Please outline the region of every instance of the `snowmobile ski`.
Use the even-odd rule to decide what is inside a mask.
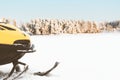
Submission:
[[[35,75],[42,76],[46,76],[47,75],[54,69],[58,66],[59,62],[56,62],[53,67],[48,70],[44,72],[37,72],[33,74]]]
[[[16,76],[11,79],[12,80],[16,80],[18,78],[24,73],[28,70],[28,66],[26,65],[23,71],[21,72]]]
[[[10,74],[5,78],[3,80],[16,80],[17,78],[20,77],[22,74],[28,70],[28,65],[25,64],[20,62],[19,63],[24,65],[24,70],[16,73],[14,74],[17,74],[17,75],[13,75],[14,70],[16,69],[16,66],[13,67],[12,71],[10,72]],[[13,76],[12,75],[13,75]]]

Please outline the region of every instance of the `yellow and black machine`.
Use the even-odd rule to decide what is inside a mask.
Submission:
[[[13,80],[20,76],[22,74],[28,69],[28,65],[24,63],[19,61],[19,59],[23,57],[26,53],[30,53],[35,52],[34,47],[33,43],[32,45],[31,42],[29,35],[25,33],[15,26],[2,22],[0,22],[0,65],[8,64],[9,63],[13,63],[13,67],[11,71],[5,79],[4,77],[4,80],[8,80],[14,72],[15,71],[20,72],[19,74],[12,79]],[[58,62],[56,62],[54,66],[45,72],[40,72],[32,73],[35,75],[43,76],[47,74],[53,70],[58,64]],[[20,71],[19,63],[20,64],[24,66],[24,70],[22,71]]]
[[[23,63],[18,61],[21,57],[25,55],[25,53],[35,52],[33,45],[31,43],[29,35],[25,33],[18,28],[12,25],[2,22],[0,22],[0,65],[8,64],[9,63],[13,63],[13,67],[11,71],[6,79],[10,77],[14,71],[14,70],[19,71],[20,71],[20,69],[18,65],[19,64],[24,65],[26,71],[28,67],[25,63]]]

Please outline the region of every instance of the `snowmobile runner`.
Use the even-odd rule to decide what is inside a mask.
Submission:
[[[16,78],[18,77],[28,69],[28,65],[22,62],[18,61],[21,58],[27,53],[30,53],[35,52],[34,47],[31,43],[29,35],[25,33],[18,28],[12,25],[2,22],[2,24],[0,21],[0,65],[8,64],[9,63],[13,63],[13,67],[11,71],[6,78],[3,79],[5,80],[9,79],[16,69],[17,73],[18,72],[20,71],[20,67],[17,65],[20,64],[24,66],[24,70],[11,80],[17,79]],[[56,62],[54,66],[49,70],[45,72],[41,72],[33,73],[34,75],[38,75],[42,76],[47,74],[55,68],[58,64],[58,62]]]

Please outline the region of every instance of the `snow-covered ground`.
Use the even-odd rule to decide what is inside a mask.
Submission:
[[[101,33],[97,34],[83,34],[71,35],[67,34],[57,35],[33,36],[31,38],[33,44],[35,44],[36,53],[30,53],[25,55],[20,61],[27,63],[29,66],[29,70],[25,73],[27,74],[23,74],[21,78],[17,79],[20,80],[120,80],[120,33]],[[44,71],[52,67],[56,61],[60,62],[59,66],[54,70],[47,76],[36,76],[32,75],[32,73],[40,71]],[[12,66],[11,64],[7,64],[7,65],[0,66],[0,72],[6,73],[10,70]]]

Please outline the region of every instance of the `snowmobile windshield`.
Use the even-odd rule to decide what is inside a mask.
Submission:
[[[0,30],[6,30],[4,29],[0,27]]]
[[[4,29],[7,29],[8,30],[16,31],[15,29],[11,28],[10,27],[4,26],[3,25],[0,25],[0,28],[2,28],[0,30],[3,29],[4,30]],[[4,28],[4,29],[3,29]]]

